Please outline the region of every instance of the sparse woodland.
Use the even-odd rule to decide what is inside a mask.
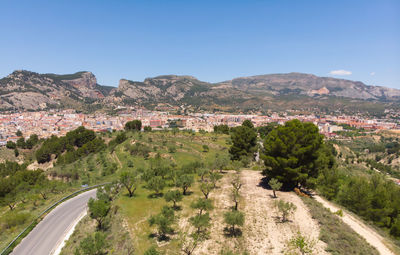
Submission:
[[[314,125],[293,120],[282,126],[274,124],[256,129],[250,121],[245,121],[240,127],[230,128],[224,125],[216,126],[213,133],[172,130],[154,131],[141,125],[140,121],[128,122],[124,131],[97,134],[82,127],[69,133],[64,137],[54,137],[41,141],[34,138],[8,146],[7,150],[19,149],[24,156],[28,155],[42,163],[51,162],[54,166],[44,170],[26,170],[31,161],[21,165],[10,161],[0,164],[1,181],[0,198],[3,212],[0,221],[3,232],[0,239],[2,246],[44,207],[54,200],[84,184],[91,185],[110,180],[112,184],[98,190],[97,198],[89,201],[89,212],[79,225],[63,250],[61,254],[106,254],[112,251],[116,254],[338,254],[350,253],[359,254],[376,254],[376,250],[370,246],[352,230],[344,226],[339,215],[326,211],[306,194],[316,191],[325,197],[338,203],[379,227],[387,240],[394,244],[400,235],[400,205],[398,200],[400,189],[381,172],[397,175],[395,164],[400,147],[395,137],[384,136],[373,146],[356,142],[349,145],[333,141],[326,142]],[[348,233],[344,237],[328,234],[331,228]],[[362,247],[359,253],[347,246]],[[365,153],[366,145],[372,154]],[[256,162],[257,154],[262,160]]]

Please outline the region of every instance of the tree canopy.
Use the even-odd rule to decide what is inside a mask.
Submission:
[[[130,121],[125,124],[125,130],[130,131],[140,131],[142,127],[142,122],[139,120],[132,120],[134,121]]]
[[[231,135],[232,145],[229,151],[232,160],[240,160],[244,157],[249,158],[253,158],[256,151],[257,139],[257,134],[253,128],[253,124],[249,121],[244,121],[242,125],[237,127],[233,129]]]
[[[263,173],[269,178],[274,178],[283,183],[283,187],[292,189],[299,186],[308,187],[313,187],[318,176],[320,170],[324,168],[332,168],[334,164],[334,159],[330,151],[326,149],[323,140],[323,135],[319,134],[318,127],[311,123],[303,123],[298,120],[287,121],[284,126],[280,126],[269,132],[264,142],[264,154],[261,156],[264,161],[266,168]]]
[[[215,133],[225,134],[229,134],[229,130],[230,130],[228,126],[229,125],[222,124],[221,125],[217,125],[213,127]]]

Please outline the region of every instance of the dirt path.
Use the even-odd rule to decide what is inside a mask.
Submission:
[[[366,239],[367,242],[378,250],[380,254],[387,255],[395,255],[392,251],[385,246],[383,238],[371,228],[367,226],[362,222],[349,214],[343,211],[343,217],[341,217],[343,221],[348,225],[357,233],[361,236]],[[313,197],[325,207],[329,209],[333,212],[338,211],[340,208],[337,206],[316,195]]]
[[[117,161],[121,168],[122,168],[123,165],[122,164],[115,152],[115,150],[112,154],[115,160]]]
[[[212,224],[209,230],[210,234],[210,238],[202,243],[196,250],[195,254],[207,255],[210,254],[219,254],[223,250],[233,250],[237,247],[241,246],[240,241],[243,239],[240,237],[236,238],[228,237],[224,236],[224,230],[225,226],[223,215],[226,212],[230,210],[233,205],[230,196],[232,188],[231,181],[235,171],[229,171],[223,175],[225,176],[218,182],[218,188],[214,190],[210,193],[210,197],[214,202],[214,208],[210,214]]]
[[[298,196],[292,192],[278,192],[278,199],[282,199],[285,201],[289,201],[296,205],[297,209],[291,217],[291,222],[281,223],[276,219],[277,213],[275,210],[274,203],[275,199],[271,197],[272,191],[259,186],[262,176],[260,172],[248,170],[242,171],[242,178],[243,186],[241,190],[244,202],[244,210],[246,217],[246,221],[243,233],[244,237],[244,242],[246,246],[247,250],[250,254],[283,254],[288,240],[295,236],[299,230],[303,235],[317,242],[314,248],[314,254],[328,254],[325,250],[326,244],[318,239],[320,231],[318,224],[311,216],[306,206]]]

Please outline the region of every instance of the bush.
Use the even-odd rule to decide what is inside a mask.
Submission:
[[[97,232],[94,235],[94,237],[90,234],[80,242],[79,248],[80,249],[76,251],[76,254],[80,254],[80,250],[83,254],[88,255],[97,255],[104,254],[104,249],[108,247],[108,246],[105,233]]]
[[[15,149],[17,146],[14,142],[10,141],[9,140],[6,144],[6,148],[11,149]]]
[[[125,124],[125,130],[132,131],[140,131],[142,126],[142,124],[140,120],[132,120],[134,121],[130,121]]]
[[[138,142],[137,142],[133,145],[126,144],[125,149],[133,156],[141,156],[145,158],[148,158],[151,151],[151,149],[147,146]]]
[[[31,215],[30,213],[26,213],[20,212],[22,213],[12,212],[8,212],[3,216],[1,221],[3,222],[2,228],[3,230],[12,228],[13,227],[21,225],[28,221],[31,217]]]
[[[285,202],[284,200],[280,200],[275,202],[275,205],[282,216],[281,221],[284,222],[288,221],[288,216],[294,212],[297,208],[294,204],[290,202]]]
[[[335,214],[341,217],[343,217],[343,211],[340,209],[336,211]]]
[[[289,240],[288,244],[288,248],[290,252],[295,252],[293,253],[297,254],[296,251],[300,253],[301,254],[312,254],[314,250],[315,244],[316,246],[316,240],[312,240],[300,234],[302,233],[298,232],[296,236]]]

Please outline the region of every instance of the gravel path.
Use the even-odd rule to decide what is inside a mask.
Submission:
[[[378,250],[380,254],[387,255],[395,255],[391,250],[387,248],[383,241],[384,240],[376,231],[369,227],[359,220],[345,212],[343,212],[343,217],[340,218],[348,225],[357,233],[361,236],[366,239],[367,242]],[[316,196],[312,196],[325,207],[329,209],[333,212],[337,211],[341,208],[324,199],[319,196],[315,195]]]

